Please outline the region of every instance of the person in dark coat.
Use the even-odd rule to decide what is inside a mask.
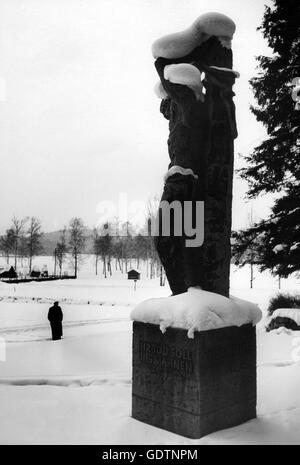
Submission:
[[[63,313],[61,307],[59,306],[59,302],[54,302],[54,304],[49,310],[48,315],[48,319],[50,323],[52,334],[52,339],[55,340],[61,339],[63,333],[62,329]]]

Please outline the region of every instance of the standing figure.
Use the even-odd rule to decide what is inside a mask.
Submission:
[[[61,339],[61,338],[63,334],[62,328],[63,314],[61,307],[59,306],[59,302],[55,301],[53,306],[49,309],[48,315],[48,319],[50,323],[52,334],[52,339],[55,340]]]
[[[169,120],[169,131],[168,148],[170,161],[158,214],[158,232],[155,240],[157,250],[171,288],[173,295],[182,293],[193,287],[228,296],[229,292],[230,248],[233,168],[233,142],[237,135],[232,87],[238,74],[232,70],[232,59],[231,40],[235,31],[235,24],[229,17],[218,13],[208,13],[199,17],[188,30],[162,37],[154,43],[152,49],[160,82],[157,89],[162,100],[160,109],[164,117]],[[204,218],[202,226],[204,234],[204,241],[201,245],[193,246],[187,245],[187,236],[182,218],[182,234],[178,235],[174,229],[174,225],[170,224],[170,234],[163,234],[161,226],[165,221],[172,223],[172,216],[161,206],[167,202],[171,206],[174,201],[179,202],[185,214],[184,206],[188,201],[191,206],[193,229],[197,224],[197,204],[204,202]]]

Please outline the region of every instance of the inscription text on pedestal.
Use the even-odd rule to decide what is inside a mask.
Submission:
[[[177,371],[185,375],[190,375],[193,371],[193,366],[192,353],[188,350],[165,344],[161,345],[146,341],[139,341],[139,357],[140,361],[145,363],[153,369],[161,371]]]

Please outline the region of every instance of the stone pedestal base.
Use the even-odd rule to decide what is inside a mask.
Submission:
[[[133,418],[157,427],[191,438],[196,439],[218,430],[235,426],[256,417],[256,330],[251,324],[240,327],[231,327],[195,333],[195,339],[188,339],[186,330],[169,328],[164,335],[156,325],[133,322],[133,366],[132,411]]]

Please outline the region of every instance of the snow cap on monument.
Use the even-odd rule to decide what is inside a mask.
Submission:
[[[214,12],[206,13],[197,18],[191,26],[183,31],[182,31],[164,36],[154,42],[152,46],[152,53],[155,58],[161,57],[169,59],[173,59],[182,57],[192,52],[193,49],[200,45],[212,36],[215,36],[219,38],[223,46],[230,47],[230,42],[236,29],[236,26],[232,19],[223,14]]]

